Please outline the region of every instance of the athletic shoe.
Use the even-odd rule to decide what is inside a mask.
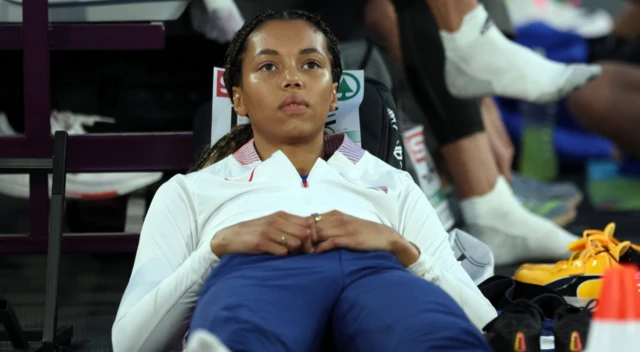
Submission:
[[[449,241],[455,256],[465,270],[477,285],[494,276],[494,258],[491,249],[485,244],[471,235],[457,228],[449,232]]]
[[[487,325],[486,329],[486,337],[489,344],[495,351],[540,352],[540,338],[543,327],[543,312],[535,305],[531,302],[526,300],[519,300],[503,310],[499,316]]]
[[[552,221],[559,226],[563,227],[575,220],[577,213],[575,207],[568,203],[557,200],[552,200],[544,201],[536,199],[526,199],[516,195],[518,199],[526,209],[535,214],[548,219]]]
[[[509,16],[513,24],[517,27],[529,24],[535,22],[541,22],[560,30],[576,33],[586,38],[597,38],[605,36],[609,34],[613,28],[613,18],[608,12],[602,9],[591,10],[583,8],[576,7],[569,4],[551,0],[545,1],[543,6],[535,3],[538,1],[528,0],[508,0],[507,5]]]
[[[539,308],[543,313],[543,327],[540,339],[541,351],[554,351],[555,341],[553,330],[553,321],[558,311],[562,311],[570,307],[564,299],[563,297],[554,292],[555,293],[542,295],[534,298],[531,302]]]
[[[541,202],[558,201],[568,204],[572,207],[577,207],[583,199],[583,195],[579,188],[574,184],[570,182],[563,182],[547,183],[539,181],[533,178],[524,177],[515,173],[512,176],[511,187],[514,193],[521,199],[537,200]]]
[[[542,312],[544,316],[543,325],[540,338],[540,347],[541,351],[553,351],[554,347],[553,324],[553,318],[557,310],[563,308],[567,305],[566,301],[554,291],[548,288],[541,286],[518,282],[508,277],[495,276],[478,285],[480,290],[496,309],[500,313],[510,306],[516,301],[521,300],[529,301],[536,305]]]
[[[569,245],[569,250],[576,252],[566,261],[561,261],[555,264],[524,264],[516,272],[514,276],[515,280],[532,284],[545,286],[558,292],[570,303],[576,306],[583,306],[586,302],[599,297],[602,278],[606,270],[610,268],[620,267],[622,263],[637,263],[640,257],[638,253],[629,241],[619,242],[613,238],[614,224],[610,224],[604,231],[594,230],[585,231],[582,239]]]
[[[163,173],[157,172],[123,172],[119,173],[67,173],[66,196],[70,198],[95,199],[105,199],[127,194],[145,187],[161,179]],[[51,127],[52,133],[58,130],[65,130],[71,135],[86,134],[85,126],[93,126],[96,122],[111,123],[115,120],[106,117],[75,114],[67,112],[53,112],[51,119]],[[19,198],[29,198],[29,176],[25,174],[0,174],[0,193]],[[4,114],[0,112],[0,136],[13,136],[17,135]],[[49,175],[49,187],[51,187],[51,175]]]
[[[615,230],[616,226],[615,223],[609,223],[604,230],[596,230],[598,229],[584,231],[583,237],[569,245],[569,250],[575,253],[574,256],[581,253],[586,250],[588,243],[589,236],[604,236],[610,244],[609,246],[619,246],[622,242],[614,237]],[[561,261],[555,264],[522,264],[519,269],[551,271],[558,270],[566,265],[568,261]],[[630,243],[629,244],[633,251],[628,251],[622,258],[621,262],[628,263],[633,263],[640,266],[640,246]]]
[[[596,300],[592,300],[587,306],[580,308],[568,306],[563,309],[559,310],[554,318],[553,324],[554,342],[554,352],[580,352],[585,350],[591,319],[591,314]]]

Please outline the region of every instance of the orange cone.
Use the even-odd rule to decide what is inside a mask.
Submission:
[[[639,269],[635,266],[625,266],[609,269],[604,276],[599,300],[592,320],[585,352],[622,351],[630,351],[640,346],[640,283],[637,277]]]

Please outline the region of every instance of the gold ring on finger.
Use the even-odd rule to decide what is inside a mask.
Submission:
[[[284,246],[286,246],[288,241],[289,235],[285,234],[284,233],[281,237],[281,244]]]

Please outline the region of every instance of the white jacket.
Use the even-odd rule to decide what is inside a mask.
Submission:
[[[216,233],[225,227],[281,211],[301,216],[337,210],[349,215],[391,226],[420,249],[420,259],[407,270],[441,287],[461,306],[475,326],[481,328],[496,316],[496,311],[484,297],[456,259],[448,242],[448,236],[430,203],[408,173],[395,169],[362,149],[343,135],[325,137],[325,155],[332,155],[327,161],[318,159],[308,176],[306,188],[296,169],[280,150],[261,162],[251,140],[233,155],[205,169],[186,175],[177,175],[160,188],[153,200],[143,226],[132,275],[121,302],[112,332],[114,352],[157,351],[167,349],[184,335],[202,285],[219,260],[211,251],[209,243]]]

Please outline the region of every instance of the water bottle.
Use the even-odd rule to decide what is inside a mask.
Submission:
[[[558,164],[556,152],[553,139],[555,123],[555,119],[557,111],[557,103],[537,104],[525,102],[520,102],[519,107],[523,122],[521,141],[521,149],[519,160],[519,170],[522,175],[535,178],[541,181],[552,181],[557,177],[558,171]]]

